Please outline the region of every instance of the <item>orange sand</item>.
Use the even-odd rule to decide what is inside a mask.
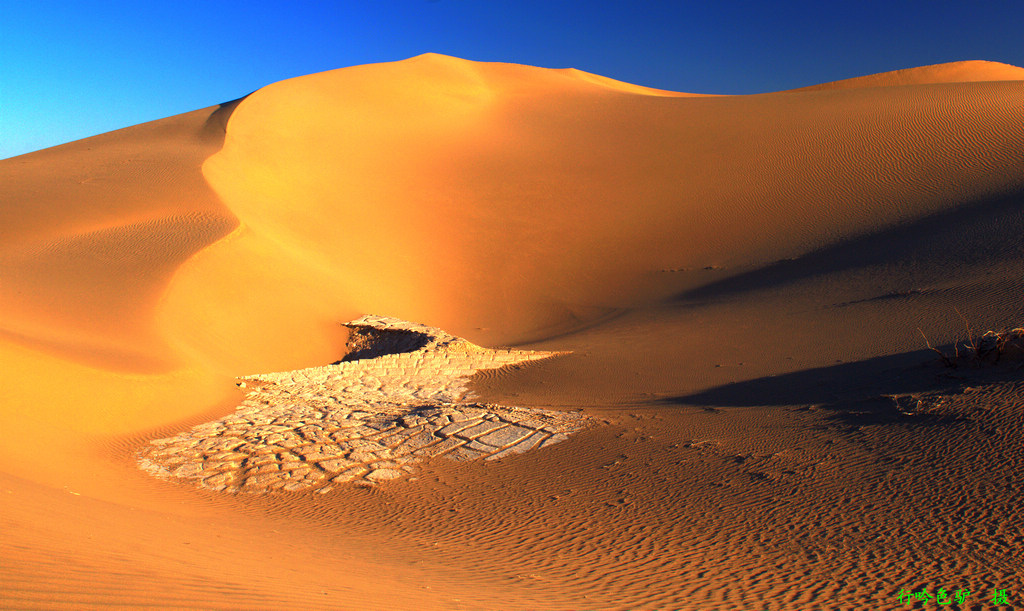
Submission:
[[[893,607],[899,588],[970,588],[981,602],[997,586],[1023,595],[1021,467],[1024,390],[1006,368],[944,370],[924,348],[919,327],[936,346],[955,341],[964,329],[955,307],[979,330],[1019,324],[1024,316],[1024,252],[1017,243],[1024,227],[1024,69],[988,62],[963,62],[898,71],[784,92],[747,96],[700,96],[653,90],[577,71],[474,62],[430,54],[399,62],[354,67],[277,82],[239,101],[0,161],[0,604],[3,608],[167,605],[212,608],[479,609],[819,609]],[[569,357],[477,375],[476,390],[495,402],[559,409],[578,408],[606,423],[552,448],[489,464],[434,464],[422,479],[365,490],[245,498],[188,489],[152,479],[134,467],[134,452],[146,441],[228,413],[241,398],[233,377],[330,363],[343,356],[346,336],[339,324],[368,312],[434,325],[483,345],[574,351]]]

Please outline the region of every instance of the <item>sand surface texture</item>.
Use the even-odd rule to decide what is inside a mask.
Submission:
[[[1018,359],[968,359],[967,337],[1024,323],[1024,70],[990,62],[946,63],[757,96],[705,96],[655,90],[582,72],[470,61],[430,54],[396,62],[353,67],[277,82],[236,101],[0,161],[0,608],[513,609],[908,609],[899,592],[971,592],[949,609],[1022,609],[1024,529],[1024,391]]]
[[[344,326],[351,328],[348,362],[290,372],[245,377],[240,386],[257,385],[234,414],[216,421],[204,423],[172,438],[158,439],[140,453],[139,466],[157,477],[193,480],[201,487],[226,492],[253,492],[315,490],[327,494],[335,485],[354,481],[371,484],[417,473],[416,464],[424,458],[442,456],[455,460],[495,459],[553,445],[584,426],[583,417],[566,412],[516,408],[467,402],[466,382],[477,370],[498,368],[558,355],[550,352],[484,349],[439,330],[384,317],[363,317]]]

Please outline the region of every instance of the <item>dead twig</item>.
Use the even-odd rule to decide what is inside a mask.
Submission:
[[[942,351],[932,346],[922,329],[918,328],[919,333],[921,334],[928,348],[937,353],[945,366],[949,368],[956,368],[956,362],[959,358],[958,352],[955,356],[956,360],[952,359]]]
[[[975,339],[975,336],[972,330],[969,322],[959,310],[958,308],[954,307],[955,311],[961,319],[964,322],[967,336],[967,344],[964,346],[970,347],[975,356],[980,356],[979,353],[978,340]],[[956,358],[959,358],[958,353]]]

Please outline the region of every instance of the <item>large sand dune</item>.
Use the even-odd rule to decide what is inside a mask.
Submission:
[[[1019,324],[1023,317],[1024,69],[988,62],[963,62],[909,69],[759,96],[702,96],[655,90],[578,71],[470,61],[430,54],[399,62],[352,67],[274,83],[243,99],[0,162],[0,607],[41,607],[155,604],[220,608],[549,608],[820,609],[894,607],[899,588],[972,588],[978,602],[996,586],[1024,593],[1020,560],[1009,551],[1024,544],[1019,478],[1024,391],[1002,367],[942,369],[917,330],[941,347],[959,339],[966,318],[977,330]],[[346,355],[347,321],[369,313],[423,322],[487,346],[514,345],[573,354],[523,367],[482,371],[473,378],[476,392],[489,401],[549,409],[580,409],[601,423],[559,445],[486,464],[429,464],[421,478],[364,489],[242,497],[161,482],[135,468],[135,455],[146,442],[228,414],[242,398],[234,377],[328,364]]]

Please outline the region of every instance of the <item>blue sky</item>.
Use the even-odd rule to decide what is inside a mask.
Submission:
[[[689,92],[742,94],[779,90],[877,72],[956,60],[984,59],[1024,66],[1024,3],[1019,0],[962,1],[924,0],[777,2],[714,0],[661,2],[525,0],[284,0],[280,2],[215,0],[92,1],[0,0],[0,159],[100,133],[228,101],[281,79],[357,64],[397,60],[431,51],[477,60],[514,62],[554,68],[573,67],[641,85]]]

